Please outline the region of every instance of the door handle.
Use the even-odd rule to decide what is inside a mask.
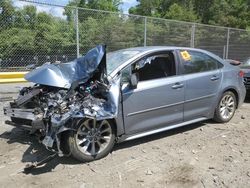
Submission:
[[[215,75],[210,78],[212,82],[213,81],[219,80],[219,77]]]
[[[175,83],[172,87],[172,89],[176,89],[183,88],[185,86],[183,84],[179,83]]]

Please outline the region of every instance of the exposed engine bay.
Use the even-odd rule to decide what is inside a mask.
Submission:
[[[43,66],[36,69],[27,74],[25,78],[29,81],[36,83],[33,87],[26,87],[20,90],[18,98],[13,102],[11,102],[9,107],[4,108],[4,114],[10,117],[12,121],[6,121],[7,124],[21,127],[28,130],[32,133],[38,134],[41,142],[45,145],[47,149],[57,152],[59,156],[68,155],[68,154],[61,145],[61,133],[70,130],[76,131],[77,129],[75,121],[84,118],[88,118],[97,120],[110,119],[117,117],[120,83],[120,78],[108,80],[105,70],[105,46],[100,45],[88,52],[85,56],[74,61],[63,65],[44,64]]]

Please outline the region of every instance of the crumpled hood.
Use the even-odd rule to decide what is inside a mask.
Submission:
[[[40,67],[26,74],[25,77],[26,80],[35,83],[45,85],[57,87],[69,89],[74,82],[78,82],[83,83],[89,80],[95,73],[100,80],[102,76],[106,75],[106,47],[103,45],[98,45],[98,46],[90,50],[86,55],[75,60],[71,62],[58,64],[44,64]]]

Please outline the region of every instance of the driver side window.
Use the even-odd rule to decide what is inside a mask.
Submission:
[[[144,81],[162,78],[166,78],[167,77],[176,75],[176,69],[175,65],[174,56],[172,52],[167,52],[163,53],[154,55],[147,56],[143,58],[137,62],[132,66],[132,73],[137,73],[139,81]]]

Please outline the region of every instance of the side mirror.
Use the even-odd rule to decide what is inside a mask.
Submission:
[[[135,89],[136,87],[137,89],[138,79],[138,75],[135,73],[134,72],[131,76],[130,80],[130,84],[131,88]]]

